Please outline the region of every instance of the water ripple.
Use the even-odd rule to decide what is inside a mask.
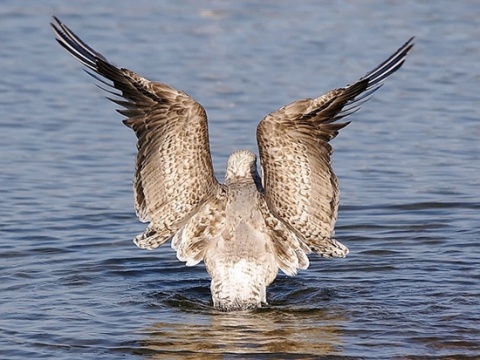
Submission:
[[[0,355],[6,359],[256,359],[476,359],[480,353],[479,226],[479,106],[480,49],[477,45],[480,7],[472,1],[411,2],[342,1],[319,4],[315,1],[289,2],[152,2],[117,2],[114,13],[109,1],[68,2],[47,0],[26,6],[10,0],[0,6],[0,42],[2,46],[0,88],[0,125],[3,137],[0,146]],[[417,36],[414,52],[403,68],[352,119],[352,123],[334,140],[333,165],[340,180],[341,202],[336,237],[351,248],[347,259],[326,260],[312,255],[310,268],[293,278],[281,274],[268,290],[268,306],[254,311],[223,313],[213,309],[210,296],[210,281],[204,266],[186,267],[167,244],[152,252],[137,249],[131,239],[145,228],[135,217],[131,188],[136,139],[78,66],[56,44],[48,24],[54,12],[114,62],[186,91],[206,107],[209,115],[213,159],[217,176],[224,177],[226,157],[240,147],[256,151],[255,128],[260,119],[273,110],[296,99],[314,96],[351,82],[413,34]]]

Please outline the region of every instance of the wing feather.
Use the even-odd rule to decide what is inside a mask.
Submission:
[[[138,246],[150,249],[157,247],[174,235],[200,207],[219,191],[220,186],[214,175],[209,144],[207,117],[204,108],[187,94],[162,83],[150,81],[127,69],[119,68],[107,61],[105,57],[91,48],[58,19],[54,17],[54,23],[51,24],[59,44],[88,69],[88,73],[103,84],[111,87],[112,91],[103,89],[116,96],[109,99],[123,108],[116,111],[128,118],[123,123],[134,131],[138,139],[137,146],[136,168],[134,182],[135,206],[137,214],[141,221],[152,222],[145,232],[136,237],[135,241]]]
[[[226,215],[225,211],[227,199],[227,193],[224,186],[222,190],[218,192],[216,197],[211,198],[196,214],[192,216],[181,230],[176,233],[172,240],[171,247],[177,251],[177,258],[181,261],[185,261],[187,266],[191,266],[195,265],[204,259],[205,253],[208,247],[213,243],[218,240],[225,228],[226,222]]]
[[[259,148],[266,202],[273,215],[279,219],[305,243],[309,249],[325,257],[344,257],[349,251],[344,245],[332,238],[334,227],[337,217],[339,196],[338,182],[331,166],[331,157],[332,149],[329,143],[348,122],[336,122],[353,113],[381,87],[385,79],[401,67],[413,45],[413,37],[391,56],[352,85],[330,91],[316,99],[302,99],[285,106],[265,117],[257,127],[257,139]]]

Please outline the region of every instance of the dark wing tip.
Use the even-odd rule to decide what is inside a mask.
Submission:
[[[368,84],[364,91],[353,98],[347,103],[345,108],[340,112],[336,119],[338,119],[354,112],[363,104],[372,98],[374,93],[383,86],[385,80],[391,75],[401,68],[410,52],[411,52],[414,45],[413,41],[416,37],[412,37],[407,41],[389,57],[369,72],[358,81],[359,82],[367,80]],[[354,86],[355,84],[349,86]]]
[[[402,66],[412,49],[414,45],[413,41],[415,37],[412,37],[399,48],[389,57],[373,69],[366,74],[362,79],[369,78],[369,89],[373,88],[372,87],[380,85],[385,79],[395,72]]]

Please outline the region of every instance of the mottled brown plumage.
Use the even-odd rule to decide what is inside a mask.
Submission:
[[[212,279],[211,289],[214,306],[222,310],[248,309],[258,307],[266,302],[266,288],[275,278],[279,269],[292,276],[309,266],[308,253],[314,252],[324,257],[346,257],[348,249],[332,237],[338,209],[338,182],[331,166],[331,147],[329,143],[348,122],[336,122],[354,112],[379,88],[387,77],[401,67],[413,44],[411,39],[389,58],[358,81],[345,87],[333,90],[318,98],[298,100],[281,108],[265,117],[258,126],[257,135],[262,171],[262,179],[257,172],[255,154],[244,150],[235,152],[229,157],[224,185],[219,183],[214,176],[209,146],[207,118],[204,108],[188,95],[165,84],[148,80],[131,71],[111,65],[103,56],[88,46],[55,17],[53,28],[59,43],[72,55],[89,69],[100,76],[89,73],[102,83],[118,91],[106,90],[118,97],[111,100],[123,107],[119,112],[128,118],[123,122],[134,131],[138,139],[134,188],[136,212],[140,220],[149,223],[145,232],[135,237],[134,243],[141,248],[154,249],[170,239],[179,259],[191,267],[203,260]]]

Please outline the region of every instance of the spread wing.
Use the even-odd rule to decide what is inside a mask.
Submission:
[[[127,117],[124,123],[134,131],[138,139],[137,146],[136,169],[134,181],[135,205],[137,214],[141,221],[151,222],[146,231],[135,238],[135,243],[142,248],[153,249],[171,238],[221,187],[214,176],[209,145],[207,118],[204,108],[187,94],[162,83],[150,81],[127,69],[119,68],[108,62],[106,58],[86,44],[55,17],[55,24],[51,24],[60,45],[92,72],[87,72],[102,83],[110,87],[112,91],[104,89],[117,97],[109,99],[124,108],[117,111]]]
[[[257,138],[263,175],[265,198],[270,211],[292,231],[313,251],[324,257],[344,257],[349,252],[345,246],[331,238],[337,216],[339,193],[337,179],[331,167],[331,157],[332,149],[329,143],[348,122],[337,122],[358,110],[361,104],[368,100],[372,94],[382,86],[384,80],[402,66],[413,45],[413,37],[386,60],[352,85],[333,90],[315,99],[302,99],[281,108],[265,117],[257,127]]]

